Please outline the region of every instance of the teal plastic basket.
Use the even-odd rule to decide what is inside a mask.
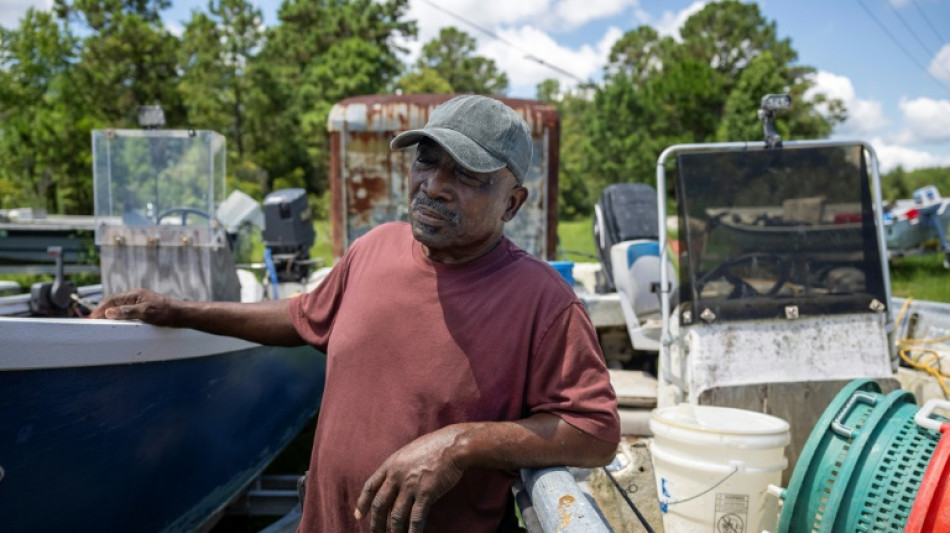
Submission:
[[[881,394],[879,384],[870,380],[856,380],[842,389],[825,411],[807,441],[783,497],[784,501],[778,529],[779,533],[804,533],[861,532],[868,531],[901,533],[908,517],[928,462],[941,435],[921,428],[912,420],[918,410],[912,393],[900,390],[885,395]]]
[[[894,411],[875,430],[876,435],[872,439],[874,445],[866,449],[858,461],[863,467],[858,473],[856,481],[848,486],[844,499],[845,504],[837,517],[835,531],[864,532],[903,532],[909,518],[918,491],[940,438],[941,434],[921,427],[913,420],[919,406],[912,403],[901,403],[894,406]]]

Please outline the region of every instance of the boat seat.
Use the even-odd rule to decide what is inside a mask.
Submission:
[[[619,183],[607,186],[602,192],[600,201],[594,207],[594,229],[595,244],[605,277],[607,293],[613,291],[615,286],[611,255],[612,248],[619,243],[630,241],[658,239],[657,202],[655,188],[641,183]]]
[[[658,241],[645,239],[622,242],[613,246],[610,251],[611,266],[616,290],[620,297],[621,306],[634,349],[654,351],[659,350],[659,338],[661,330],[659,288],[661,263],[660,262],[660,250]],[[676,275],[669,260],[666,266],[671,289],[676,286]]]

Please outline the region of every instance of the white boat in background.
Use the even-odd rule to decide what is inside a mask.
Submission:
[[[887,247],[890,254],[896,256],[918,253],[926,246],[935,243],[937,251],[945,253],[944,268],[950,268],[950,245],[947,240],[947,229],[950,224],[950,198],[942,198],[937,188],[933,184],[914,191],[912,200],[899,200],[885,212],[883,218]]]

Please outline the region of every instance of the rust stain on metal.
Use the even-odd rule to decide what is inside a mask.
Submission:
[[[378,224],[393,220],[404,220],[408,191],[407,180],[411,151],[391,152],[388,143],[399,132],[423,127],[433,109],[454,96],[445,94],[415,94],[411,95],[367,95],[340,100],[331,110],[328,122],[331,146],[331,189],[333,222],[334,254],[340,256],[354,239]],[[556,250],[558,147],[560,122],[557,111],[546,103],[524,99],[498,98],[522,116],[530,128],[534,142],[535,156],[524,185],[529,189],[529,199],[519,214],[506,228],[506,234],[528,252],[545,259],[554,259]]]
[[[570,526],[572,516],[571,509],[576,499],[570,495],[563,495],[558,501],[557,513],[558,517],[558,529],[565,528]]]
[[[386,178],[379,176],[365,175],[358,181],[352,181],[349,185],[350,201],[347,207],[347,211],[349,215],[360,215],[370,211],[382,200],[386,200],[388,195],[389,182]]]

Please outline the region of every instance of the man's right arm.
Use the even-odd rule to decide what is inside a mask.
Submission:
[[[188,302],[170,299],[151,291],[141,289],[111,296],[102,302],[89,317],[125,320],[140,320],[149,324],[168,327],[189,328],[215,334],[235,337],[261,344],[279,346],[297,346],[305,344],[293,325],[290,314],[291,299],[250,303],[224,302]]]

